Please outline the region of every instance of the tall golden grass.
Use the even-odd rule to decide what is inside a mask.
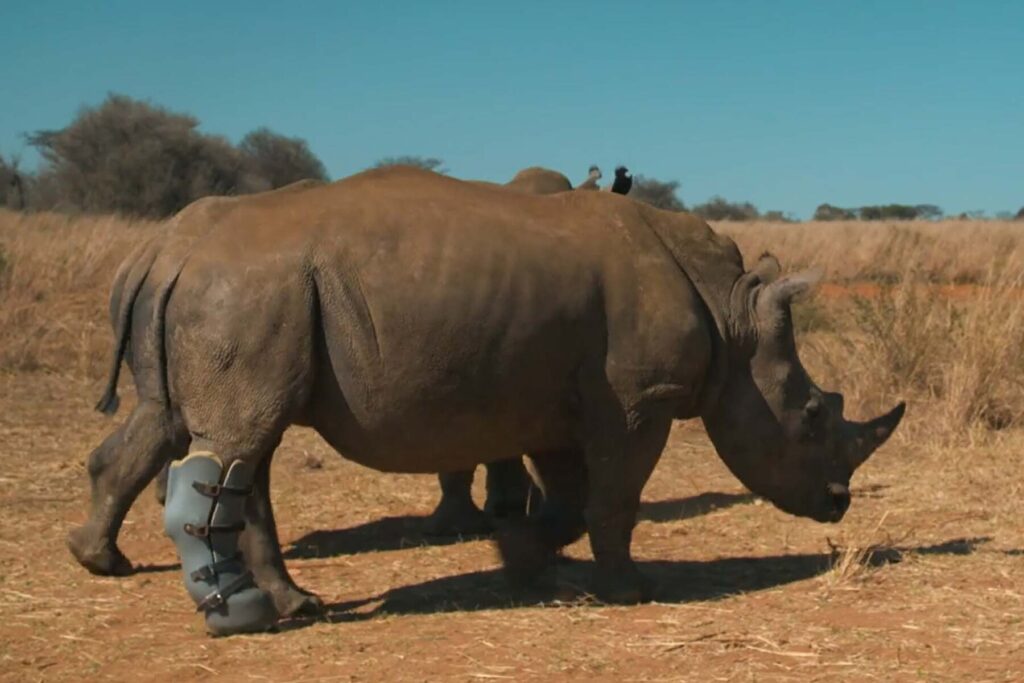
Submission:
[[[936,223],[721,223],[715,228],[735,238],[749,262],[768,250],[777,255],[787,270],[813,266],[824,268],[826,283],[816,295],[795,309],[802,358],[819,384],[846,394],[849,414],[860,418],[905,398],[911,405],[900,438],[973,439],[1024,423],[1024,228],[1020,223],[949,221]],[[122,257],[159,224],[108,217],[74,217],[46,213],[27,215],[0,210],[0,372],[55,372],[93,380],[105,372],[111,341],[107,302],[111,279]]]
[[[0,371],[40,371],[64,373],[93,378],[105,372],[112,342],[108,314],[108,294],[114,272],[131,247],[156,227],[156,223],[129,221],[114,217],[76,217],[52,213],[22,214],[0,209]]]

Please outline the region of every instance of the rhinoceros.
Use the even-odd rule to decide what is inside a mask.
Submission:
[[[408,168],[371,170],[331,184],[233,199],[203,199],[186,208],[116,276],[111,305],[118,339],[102,408],[113,408],[122,360],[132,368],[138,402],[129,418],[88,456],[93,498],[87,522],[69,532],[68,545],[79,562],[97,573],[115,573],[131,567],[116,545],[117,531],[135,496],[169,459],[185,457],[171,469],[164,523],[181,556],[186,586],[215,634],[265,629],[277,616],[317,607],[317,599],[294,584],[282,560],[269,494],[270,460],[287,426],[309,425],[346,458],[381,471],[420,473],[458,471],[528,453],[544,498],[539,514],[497,537],[507,571],[523,579],[538,574],[557,549],[588,533],[595,561],[593,591],[606,602],[634,603],[649,597],[649,585],[631,560],[630,545],[642,490],[660,456],[673,420],[700,418],[720,458],[744,485],[788,513],[826,522],[838,522],[849,507],[851,474],[897,429],[905,404],[863,424],[844,419],[842,396],[816,386],[797,357],[789,303],[814,284],[813,272],[781,276],[778,260],[766,254],[748,271],[735,244],[691,214],[666,212],[609,192],[576,192],[534,197]]]
[[[425,528],[428,533],[445,536],[474,535],[493,531],[493,521],[519,518],[536,506],[537,493],[519,457],[487,464],[486,503],[483,511],[476,507],[471,492],[474,470],[438,474],[441,498],[433,513],[427,518]],[[566,176],[556,171],[535,165],[520,171],[503,187],[513,191],[541,195],[572,191],[573,186]],[[621,194],[629,193],[631,179],[625,166],[618,166],[615,172],[615,183],[603,189]],[[575,190],[593,190],[601,176],[600,168],[593,164],[588,170],[588,178]],[[159,504],[164,503],[169,462],[157,478],[156,494]],[[281,191],[305,189],[315,185],[316,181],[301,181]],[[492,185],[486,181],[473,181],[481,184]]]

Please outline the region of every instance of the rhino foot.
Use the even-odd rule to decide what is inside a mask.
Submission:
[[[497,547],[503,563],[506,576],[513,585],[526,585],[536,582],[555,558],[555,551],[549,544],[545,543],[536,525],[526,522],[512,520],[501,527],[496,536]]]
[[[488,517],[470,501],[464,502],[443,497],[441,502],[432,514],[426,520],[425,531],[428,535],[441,536],[469,536],[489,534],[494,530]]]
[[[491,497],[489,496],[485,504],[484,513],[488,518],[502,521],[507,520],[520,519],[526,517],[528,513],[527,508],[528,503],[526,494],[521,497],[512,498],[502,497]]]
[[[315,616],[323,613],[325,609],[322,599],[316,595],[293,586],[288,586],[268,590],[276,610],[283,617],[306,616]]]
[[[97,542],[87,526],[83,526],[74,529],[68,534],[67,545],[77,561],[91,573],[102,576],[124,576],[132,574],[134,570],[133,565],[115,544],[102,541]]]
[[[594,594],[600,601],[611,604],[637,604],[650,601],[653,596],[653,582],[639,571],[634,565],[616,569],[603,569],[599,567],[595,572],[594,589]]]

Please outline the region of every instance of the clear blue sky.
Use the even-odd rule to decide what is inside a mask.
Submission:
[[[412,154],[441,157],[454,176],[505,181],[519,168],[540,164],[564,171],[577,183],[592,162],[609,171],[622,162],[639,174],[680,181],[684,202],[701,202],[714,193],[807,217],[821,201],[850,206],[885,202],[936,203],[948,212],[1018,210],[1024,203],[1024,2],[1017,0],[755,1],[651,2],[441,2],[62,2],[3,0],[0,4],[0,152],[21,153],[31,167],[34,157],[22,143],[21,132],[66,125],[81,104],[98,104],[108,92],[124,93],[196,115],[205,130],[237,139],[259,125],[306,138],[336,179],[362,169],[386,155]]]

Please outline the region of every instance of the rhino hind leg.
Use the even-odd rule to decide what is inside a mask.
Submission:
[[[584,456],[580,450],[534,453],[530,455],[544,498],[536,514],[526,519],[510,520],[499,529],[496,540],[508,579],[515,585],[529,584],[537,580],[551,564],[560,549],[578,540],[585,531],[584,512],[587,478]]]
[[[122,426],[113,432],[90,454],[87,464],[91,487],[91,503],[88,521],[70,532],[67,539],[68,547],[78,562],[95,575],[124,575],[133,572],[133,567],[117,546],[117,537],[125,516],[138,495],[166,462],[182,455],[187,448],[187,433],[172,421],[163,406],[154,402],[142,400]]]
[[[486,467],[487,472],[486,485],[487,496],[484,511],[490,518],[497,520],[517,519],[528,516],[535,508],[539,510],[540,494],[524,465],[521,456],[489,463]]]
[[[426,532],[431,535],[442,536],[470,536],[490,533],[493,529],[490,520],[476,505],[472,499],[471,490],[475,470],[440,473],[438,477],[441,490],[441,500],[426,522]]]
[[[246,500],[253,491],[254,471],[250,463],[237,459],[227,466],[213,452],[195,452],[171,466],[168,479],[168,493],[164,514],[165,532],[175,543],[181,563],[186,588],[199,610],[204,613],[208,630],[215,635],[264,631],[276,621],[277,615],[270,595],[259,588],[239,547],[240,532],[245,528]]]
[[[242,553],[254,575],[257,585],[269,594],[278,613],[283,616],[292,616],[302,614],[315,614],[323,611],[323,603],[319,597],[299,587],[291,577],[285,565],[277,532],[270,496],[270,479],[272,456],[267,456],[260,461],[256,468],[252,494],[247,502],[246,515],[246,527],[240,540]]]

